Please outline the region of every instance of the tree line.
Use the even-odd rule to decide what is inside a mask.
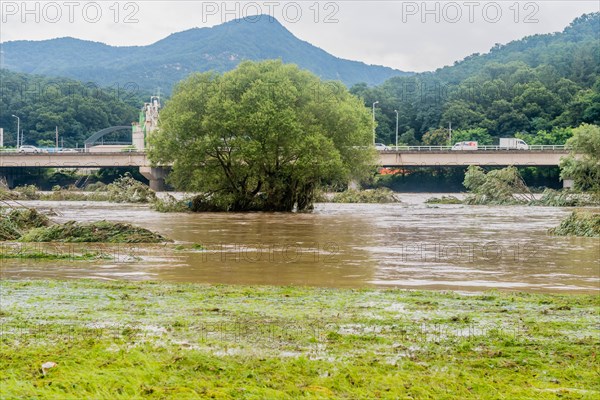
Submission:
[[[140,106],[143,102],[138,93],[123,88],[115,90],[90,83],[61,78],[56,78],[13,72],[3,69],[0,72],[1,83],[0,88],[0,127],[4,128],[4,147],[14,147],[16,143],[17,119],[12,115],[18,116],[25,144],[44,146],[54,146],[57,128],[60,136],[59,145],[66,147],[82,147],[85,140],[95,132],[106,127],[121,125],[128,125],[137,120]]]
[[[371,107],[374,102],[378,102],[375,110],[377,125],[376,132],[377,140],[389,144],[395,143],[396,117],[398,122],[399,143],[407,145],[427,144],[434,145],[448,144],[450,125],[454,132],[452,142],[464,140],[478,140],[485,144],[491,144],[500,137],[520,137],[533,144],[563,144],[572,134],[571,129],[583,123],[600,124],[600,43],[597,39],[600,13],[591,13],[577,18],[561,33],[531,36],[502,46],[498,44],[486,55],[474,54],[451,66],[409,77],[395,77],[376,87],[359,84],[352,86],[351,92],[363,98],[365,105]]]

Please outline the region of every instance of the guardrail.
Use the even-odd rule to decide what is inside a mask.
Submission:
[[[490,150],[496,150],[498,151],[503,150],[507,151],[511,150],[534,151],[555,150],[557,151],[570,149],[570,146],[560,145],[529,145],[529,148],[527,150],[523,149],[517,149],[513,148],[501,147],[497,145],[482,145],[478,146],[477,150],[460,150],[458,149],[454,151],[467,151]],[[388,146],[388,150],[383,151],[448,151],[452,150],[452,146]]]
[[[88,149],[81,148],[75,149],[64,149],[56,151],[52,150],[52,151],[40,149],[42,151],[36,153],[29,151],[19,151],[13,148],[0,148],[0,153],[38,154],[72,154],[76,152],[79,153],[106,153],[110,151],[91,151]],[[448,151],[452,150],[452,146],[386,146],[389,148],[381,151]],[[530,145],[527,150],[521,149],[518,151],[542,151],[546,150],[561,151],[570,149],[570,146],[560,145]],[[502,147],[495,145],[484,145],[478,146],[477,150],[454,150],[457,151],[476,151],[483,150],[492,151],[490,150],[501,151],[518,150],[513,148]],[[115,151],[111,151],[111,153],[135,153],[140,152],[136,149],[125,148]]]
[[[20,154],[25,155],[53,155],[60,154],[89,153],[93,154],[110,153],[136,153],[141,152],[136,149],[130,149],[126,148],[122,149],[116,149],[112,151],[91,151],[88,149],[81,148],[73,149],[65,149],[56,151],[54,150],[49,150],[41,149],[37,152],[29,151],[19,151],[13,148],[4,149],[0,149],[0,153]]]

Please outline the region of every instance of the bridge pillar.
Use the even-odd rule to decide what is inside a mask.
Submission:
[[[360,190],[361,187],[359,182],[356,180],[353,179],[348,182],[348,189],[351,190]]]
[[[3,172],[5,173],[0,173],[0,183],[6,183],[6,186],[10,189],[14,188],[14,180],[15,176],[14,173],[8,172]]]
[[[566,189],[572,189],[574,185],[574,181],[571,179],[563,179],[563,188]]]
[[[165,177],[168,175],[169,171],[167,168],[161,167],[146,167],[142,166],[139,170],[142,175],[149,180],[150,186],[151,189],[157,192],[165,191],[166,186],[165,183]]]

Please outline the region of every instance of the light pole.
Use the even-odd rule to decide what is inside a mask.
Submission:
[[[18,116],[14,115],[11,116],[17,118],[17,130],[16,145],[17,149],[19,148],[19,144],[20,126],[20,118]]]
[[[452,146],[452,133],[451,122],[449,122],[449,129],[448,127],[449,135],[449,145]]]
[[[395,143],[396,149],[397,151],[398,143],[398,126],[399,114],[398,110],[394,110],[396,114],[396,132],[395,130],[396,138]]]
[[[376,141],[375,124],[375,105],[379,103],[379,101],[375,101],[372,105],[372,115],[373,123],[372,121],[373,129],[373,143],[374,145]]]

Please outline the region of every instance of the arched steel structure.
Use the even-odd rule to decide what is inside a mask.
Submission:
[[[116,131],[118,130],[122,130],[126,129],[130,130],[133,128],[130,126],[115,126],[107,128],[106,128],[99,131],[90,136],[89,138],[85,140],[84,145],[87,149],[87,147],[92,145],[98,141],[101,138],[106,135]]]

